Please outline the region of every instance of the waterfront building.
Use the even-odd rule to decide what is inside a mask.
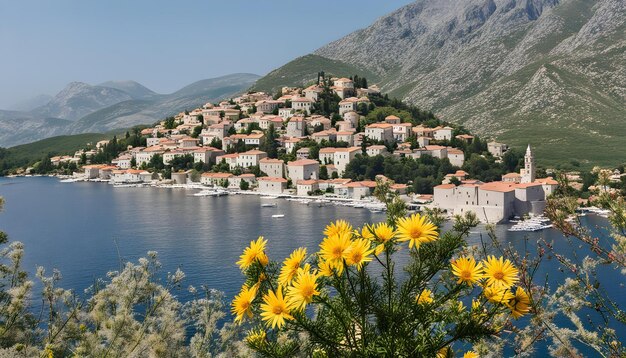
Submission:
[[[258,186],[257,190],[261,193],[266,194],[281,194],[287,189],[287,185],[288,181],[284,178],[268,177],[257,177]]]
[[[319,168],[320,164],[317,160],[307,159],[301,159],[294,161],[287,163],[287,168],[288,176],[294,183],[300,180],[319,179]]]

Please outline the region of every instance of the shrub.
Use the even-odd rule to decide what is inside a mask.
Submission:
[[[387,197],[388,221],[354,229],[347,221],[339,220],[327,226],[318,252],[308,255],[305,248],[296,249],[281,265],[269,259],[265,251],[266,240],[261,237],[244,250],[238,263],[246,279],[241,291],[232,302],[232,311],[238,322],[249,321],[252,327],[247,339],[248,345],[263,356],[304,355],[309,356],[446,356],[452,353],[452,348],[459,349],[499,334],[507,321],[522,316],[529,311],[529,295],[517,285],[518,271],[509,260],[490,256],[481,261],[467,252],[465,239],[471,227],[477,224],[475,216],[457,217],[453,229],[445,233],[426,215],[403,216],[403,209],[397,198],[382,189],[382,198]],[[400,270],[398,251],[408,251],[409,261]]]

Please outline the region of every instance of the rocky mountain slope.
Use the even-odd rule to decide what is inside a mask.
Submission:
[[[92,86],[88,84],[80,82],[73,82],[69,84],[50,101],[46,104],[33,110],[33,113],[41,117],[50,117],[61,118],[73,121],[78,119],[92,112],[119,102],[134,99],[131,95],[123,91],[114,88],[97,86]]]
[[[626,2],[622,0],[419,0],[381,18],[369,27],[350,34],[315,51],[314,55],[324,59],[346,63],[376,75],[376,80],[384,91],[435,112],[445,119],[464,124],[475,132],[520,146],[529,143],[537,147],[537,155],[545,163],[553,164],[569,159],[615,164],[626,160],[626,145],[623,138],[626,133]],[[309,65],[308,77],[313,78],[316,72],[325,69]],[[260,79],[258,83],[278,82],[275,77]],[[300,59],[288,65],[297,69]],[[278,70],[284,78],[290,75]]]
[[[135,99],[147,99],[154,98],[160,95],[137,82],[128,80],[125,81],[108,81],[100,84],[97,86],[103,87],[112,88],[120,90],[130,95]]]
[[[235,95],[250,87],[259,76],[251,74],[233,74],[212,79],[201,80],[168,95],[158,94],[133,81],[111,81],[95,86],[77,82],[71,83],[46,104],[31,111],[0,111],[0,147],[7,147],[30,142],[49,137],[67,134],[105,132],[121,128],[127,128],[140,124],[150,124],[186,109],[193,109],[207,102],[212,102]]]
[[[252,85],[259,76],[250,74],[233,74],[226,76],[198,81],[191,84],[169,95],[159,95],[156,100],[134,100],[121,102],[92,113],[84,117],[69,126],[68,133],[106,132],[118,128],[126,128],[138,124],[153,123],[160,119],[187,109],[196,108],[206,103],[233,96]]]

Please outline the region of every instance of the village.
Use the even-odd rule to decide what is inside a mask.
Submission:
[[[503,222],[515,216],[540,215],[545,207],[545,200],[559,185],[552,177],[537,179],[534,155],[529,145],[524,158],[524,167],[520,173],[504,174],[500,181],[485,182],[469,177],[467,172],[460,170],[466,160],[464,151],[449,144],[455,142],[471,143],[475,136],[466,133],[458,134],[452,125],[427,126],[422,123],[415,125],[395,115],[387,115],[372,123],[364,122],[364,114],[376,107],[369,98],[382,95],[375,85],[367,86],[357,78],[324,78],[322,74],[316,83],[304,88],[285,87],[275,96],[262,92],[251,92],[218,104],[207,103],[202,107],[180,113],[140,132],[140,136],[145,139],[145,146],[129,146],[107,164],[84,164],[81,171],[65,181],[84,180],[106,181],[117,186],[145,185],[149,184],[206,188],[204,195],[219,195],[230,192],[251,192],[259,194],[350,201],[375,201],[372,197],[377,182],[373,180],[354,180],[343,177],[350,162],[358,156],[391,156],[417,159],[428,156],[448,161],[455,171],[446,175],[443,182],[433,188],[432,194],[412,193],[407,183],[393,183],[393,179],[378,174],[377,180],[392,180],[390,188],[415,208],[424,207],[438,208],[452,215],[473,211],[482,222],[493,223]],[[73,156],[51,157],[53,166],[70,161],[79,162],[98,153],[109,145],[109,141],[101,141],[89,150],[79,151]],[[187,158],[202,170],[189,169],[169,172],[167,177],[152,169],[157,165],[166,166],[181,158]],[[502,158],[508,149],[507,144],[488,142],[487,150],[494,158]],[[337,112],[329,116],[320,115],[318,109],[328,105],[329,92],[337,101]],[[379,210],[381,206],[373,204],[372,209]]]

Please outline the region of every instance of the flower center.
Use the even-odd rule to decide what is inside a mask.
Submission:
[[[421,230],[417,228],[414,228],[410,230],[410,236],[413,238],[418,238],[422,236],[422,234]]]
[[[272,310],[272,312],[276,315],[281,315],[283,312],[283,308],[280,306],[274,306]]]
[[[314,290],[312,286],[305,286],[302,288],[302,292],[303,296],[307,298],[312,297]]]
[[[502,280],[504,276],[503,272],[500,271],[493,273],[493,277],[498,280]]]
[[[356,263],[360,262],[362,260],[362,256],[361,253],[353,253],[352,256],[352,261]]]
[[[241,306],[243,310],[247,310],[249,308],[250,304],[250,302],[246,302],[248,301],[244,302],[241,305]]]
[[[472,276],[472,273],[468,270],[465,270],[461,271],[461,278],[465,280],[470,280]]]
[[[343,250],[340,248],[342,247],[335,247],[333,250],[333,255],[338,258],[342,256]]]

